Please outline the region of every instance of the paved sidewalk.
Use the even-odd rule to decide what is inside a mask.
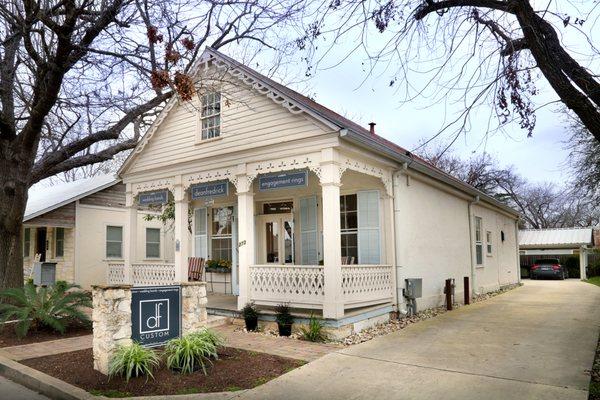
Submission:
[[[27,388],[0,376],[0,398],[10,400],[49,400],[48,397],[42,395]]]
[[[562,281],[526,281],[524,286],[483,302],[449,312],[434,318],[411,325],[403,330],[329,354],[252,390],[240,394],[235,398],[268,400],[284,398],[288,400],[387,399],[503,400],[508,399],[549,400],[588,400],[589,371],[593,362],[600,324],[600,287],[574,280]]]
[[[92,347],[92,335],[82,336],[55,340],[29,344],[9,347],[5,347],[0,350],[4,355],[16,361],[50,355],[58,354],[90,348]]]
[[[226,340],[226,346],[252,351],[266,353],[310,362],[330,353],[341,349],[341,346],[330,344],[315,343],[293,339],[262,335],[258,333],[254,334],[235,331],[241,327],[229,324],[220,326],[214,329],[222,335]]]

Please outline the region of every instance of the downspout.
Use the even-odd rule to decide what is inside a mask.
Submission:
[[[519,240],[519,229],[518,225],[519,223],[519,219],[515,219],[515,235],[516,257],[516,264],[517,272],[518,284],[521,284],[521,270],[520,261]]]
[[[392,189],[394,195],[392,199],[393,225],[394,266],[395,280],[395,292],[394,299],[398,313],[405,316],[407,313],[406,307],[402,307],[404,301],[403,292],[403,284],[400,273],[401,250],[398,241],[399,236],[398,229],[400,225],[398,212],[400,207],[397,203],[399,199],[397,187],[401,175],[401,171],[398,171],[392,174]],[[403,163],[403,171],[406,171],[407,167],[407,163]]]
[[[475,262],[474,245],[473,228],[473,224],[472,205],[480,203],[480,198],[477,194],[473,200],[468,203],[468,214],[469,236],[470,240],[469,244],[471,260],[471,294],[475,295],[476,291],[475,272]]]

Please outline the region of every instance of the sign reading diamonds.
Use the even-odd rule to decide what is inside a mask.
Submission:
[[[308,182],[308,174],[306,170],[303,171],[259,176],[259,191],[265,191],[303,186],[307,186]]]
[[[221,181],[217,182],[213,182],[197,184],[190,187],[191,198],[194,200],[210,198],[221,197],[228,196],[228,181]]]
[[[139,205],[155,205],[166,204],[168,201],[168,190],[160,190],[156,191],[140,193],[138,197],[138,201]]]

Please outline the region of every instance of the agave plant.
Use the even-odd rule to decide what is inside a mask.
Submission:
[[[80,290],[78,285],[70,284],[60,280],[54,286],[37,288],[32,282],[27,282],[23,288],[10,288],[0,292],[0,324],[12,320],[16,320],[15,331],[18,337],[25,337],[30,330],[36,330],[42,328],[48,328],[64,334],[69,323],[75,321],[90,323],[89,317],[84,313],[83,309],[92,307],[91,300],[88,294]]]
[[[154,378],[152,372],[160,363],[160,359],[158,355],[154,350],[142,347],[139,343],[133,342],[130,346],[118,346],[109,363],[109,377],[118,376],[124,376],[127,383],[133,377],[144,376]]]

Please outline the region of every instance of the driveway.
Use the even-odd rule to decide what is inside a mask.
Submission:
[[[471,305],[413,325],[401,331],[330,354],[255,389],[239,394],[239,398],[248,399],[478,399],[587,399],[589,376],[586,372],[592,366],[600,325],[600,287],[574,280],[561,281],[526,281],[524,286],[481,303]]]

